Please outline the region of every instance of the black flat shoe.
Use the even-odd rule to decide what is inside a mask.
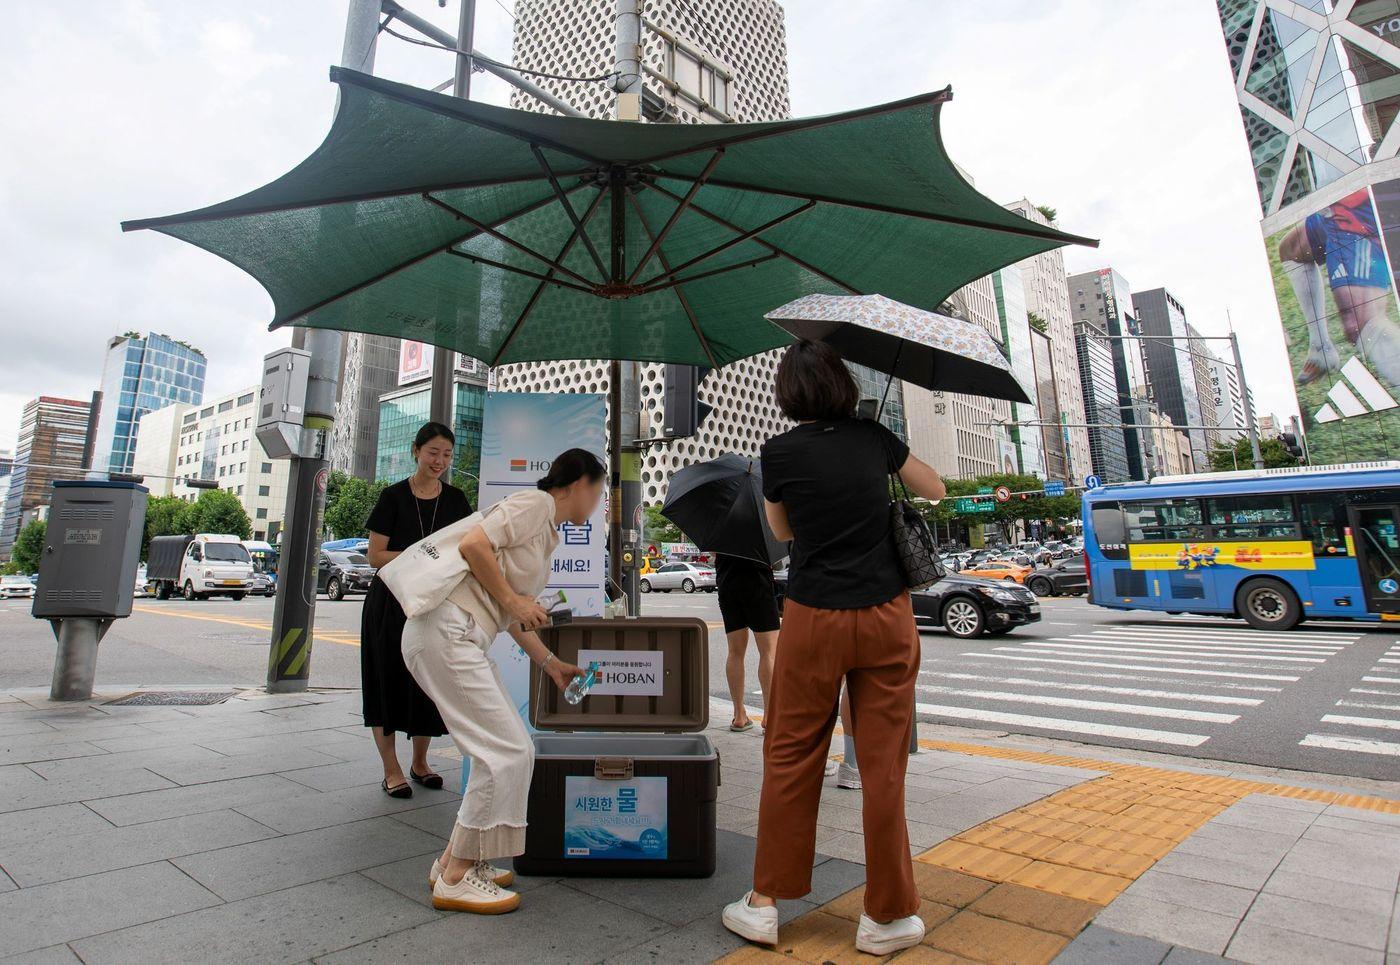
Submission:
[[[444,783],[442,778],[439,774],[431,772],[421,776],[416,773],[411,767],[408,773],[411,780],[429,789],[441,789]]]
[[[404,799],[413,797],[413,791],[410,785],[406,782],[391,788],[387,785],[387,778],[381,782],[381,786],[388,797],[399,799]]]

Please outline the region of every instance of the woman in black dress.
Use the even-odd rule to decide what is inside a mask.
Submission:
[[[385,770],[382,788],[391,797],[412,797],[412,790],[397,758],[395,734],[402,731],[412,739],[412,762],[407,776],[428,788],[442,788],[442,778],[431,770],[426,759],[430,738],[448,733],[434,703],[426,696],[406,669],[401,650],[401,637],[406,618],[401,606],[377,576],[367,595],[362,614],[362,683],[364,724],[371,730]],[[411,451],[417,466],[413,476],[385,488],[368,519],[370,564],[379,569],[414,543],[433,532],[470,515],[473,511],[465,492],[441,480],[452,464],[455,435],[446,425],[430,421],[419,429]]]

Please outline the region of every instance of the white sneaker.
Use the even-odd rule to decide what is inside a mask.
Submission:
[[[490,870],[487,875],[494,884],[507,889],[514,883],[515,877],[513,870],[496,868],[486,863],[486,868]],[[439,859],[435,858],[430,869],[429,880],[430,889],[435,887],[444,870]]]
[[[887,923],[879,923],[863,913],[859,921],[856,943],[857,950],[875,955],[885,955],[917,945],[922,941],[926,930],[923,921],[917,916],[897,919]]]
[[[837,760],[833,758],[828,758],[825,765],[824,772],[824,777],[832,777],[836,775],[839,765]]]
[[[860,773],[858,768],[848,766],[843,762],[838,766],[836,786],[840,788],[858,790],[862,788]]]
[[[771,946],[776,945],[778,937],[778,912],[775,906],[756,908],[748,904],[753,892],[749,892],[739,900],[727,905],[722,911],[722,922],[728,930],[751,942]]]
[[[458,883],[450,884],[441,876],[434,886],[432,900],[433,907],[442,910],[462,911],[478,914],[500,914],[513,911],[520,905],[520,896],[516,893],[503,889],[481,873],[484,868],[488,873],[491,867],[484,862],[480,862],[463,875]]]

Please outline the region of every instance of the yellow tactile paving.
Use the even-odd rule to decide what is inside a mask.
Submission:
[[[920,747],[975,756],[1093,770],[1103,774],[1001,815],[938,844],[916,858],[915,873],[929,930],[924,945],[893,957],[905,962],[957,963],[968,960],[994,963],[1049,962],[1088,921],[1159,859],[1214,816],[1250,794],[1267,794],[1400,815],[1400,800],[1014,748],[921,739]],[[780,956],[746,947],[720,961],[747,962],[779,957],[814,962],[855,960],[853,918],[858,917],[863,887],[783,927]]]

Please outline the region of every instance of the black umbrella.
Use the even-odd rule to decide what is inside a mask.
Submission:
[[[787,543],[776,539],[768,525],[764,511],[760,472],[752,460],[730,452],[712,460],[685,467],[672,476],[661,514],[681,528],[700,550],[759,561],[770,566],[788,555]]]

